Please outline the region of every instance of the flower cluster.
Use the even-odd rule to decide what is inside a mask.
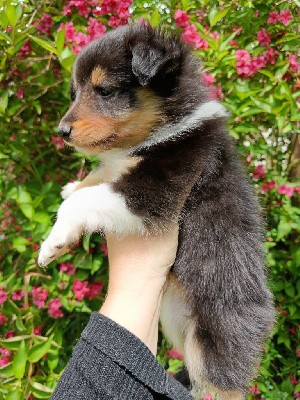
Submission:
[[[74,22],[69,22],[60,25],[59,30],[65,28],[65,32],[66,42],[71,43],[72,45],[72,49],[74,54],[78,54],[82,48],[93,40],[102,37],[106,31],[106,27],[99,21],[93,18],[89,18],[87,29],[87,34],[82,32],[77,32],[73,23]]]
[[[76,269],[74,265],[69,262],[64,262],[66,263],[61,263],[60,266],[60,271],[65,273],[70,276],[74,274],[75,273],[75,269]]]
[[[289,197],[291,197],[296,193],[300,195],[300,186],[291,186],[284,184],[277,186],[277,193]],[[252,174],[252,177],[254,180],[265,179],[267,175],[263,165],[259,164],[260,165],[257,165]],[[271,190],[276,189],[276,184],[274,180],[264,182],[261,187],[261,190],[266,193],[270,191]]]
[[[0,289],[0,305],[6,302],[8,298],[8,295],[7,294],[1,286]]]
[[[54,26],[54,22],[52,18],[52,15],[46,13],[42,15],[41,19],[35,21],[36,25],[36,28],[41,32],[47,35],[50,35],[51,33],[52,27]]]
[[[279,14],[278,11],[273,11],[269,13],[269,18],[268,16],[267,24],[275,24],[279,22],[283,24],[284,26],[288,26],[291,21],[293,18],[289,9],[285,10],[281,10]]]
[[[0,367],[2,367],[6,365],[10,362],[11,351],[8,349],[4,347],[0,347]]]
[[[48,291],[42,287],[40,287],[34,286],[31,291],[30,294],[32,296],[33,302],[39,309],[44,307],[47,299],[48,297]]]
[[[66,5],[63,7],[63,11],[62,14],[64,15],[71,16],[73,12],[73,9],[76,9],[77,13],[82,16],[86,18],[88,18],[90,13],[91,13],[93,7],[96,7],[99,1],[97,0],[68,0]]]
[[[57,297],[55,298],[54,298],[49,301],[48,310],[49,315],[53,317],[55,319],[63,317],[64,314],[60,308],[62,305],[62,304],[59,298]]]
[[[112,27],[117,27],[121,25],[126,25],[130,16],[129,8],[132,4],[132,0],[102,0],[101,5],[95,9],[93,13],[97,16],[102,15],[111,15],[107,24]]]
[[[260,56],[256,57],[251,56],[249,52],[245,50],[240,49],[236,51],[236,66],[238,75],[242,77],[250,77],[257,73],[261,69],[265,67],[269,64],[274,64],[278,58],[279,52],[272,48],[269,48],[266,52],[261,54]]]
[[[183,29],[183,32],[181,36],[185,43],[193,45],[195,49],[204,49],[208,48],[208,43],[198,34],[197,29],[195,25],[189,23],[190,19],[186,11],[178,9],[175,11],[174,18],[175,22],[177,26]]]
[[[101,291],[103,287],[103,282],[99,281],[97,282],[93,282],[90,284],[86,281],[81,281],[77,279],[73,282],[73,291],[77,300],[81,301],[85,298],[87,298],[90,300],[98,296]]]

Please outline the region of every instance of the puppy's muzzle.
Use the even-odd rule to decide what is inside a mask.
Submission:
[[[58,129],[58,133],[61,135],[63,139],[68,140],[70,137],[72,131],[72,127],[70,125],[64,124],[63,125],[59,125]]]

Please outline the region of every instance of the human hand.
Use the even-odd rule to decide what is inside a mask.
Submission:
[[[158,236],[139,237],[135,236],[120,238],[109,235],[107,237],[109,260],[109,274],[110,278],[107,296],[100,312],[127,329],[143,341],[155,355],[157,346],[158,324],[161,299],[165,282],[170,269],[174,262],[176,254],[178,239],[178,226],[174,226],[170,231]]]

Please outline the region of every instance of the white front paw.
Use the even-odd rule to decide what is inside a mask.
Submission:
[[[74,181],[76,182],[71,182],[67,184],[63,187],[61,192],[61,196],[63,199],[67,199],[71,194],[75,192],[77,187],[80,183],[80,181]]]
[[[38,264],[43,267],[44,267],[54,260],[68,251],[71,245],[79,240],[81,235],[83,232],[83,216],[80,212],[77,202],[74,202],[72,197],[71,197],[63,202],[58,211],[57,220],[52,229],[49,236],[41,246],[41,247],[38,259]]]

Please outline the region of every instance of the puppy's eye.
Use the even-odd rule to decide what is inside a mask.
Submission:
[[[104,87],[100,86],[96,88],[95,88],[98,94],[99,93],[101,97],[106,98],[112,97],[118,91],[114,88],[110,87]]]

